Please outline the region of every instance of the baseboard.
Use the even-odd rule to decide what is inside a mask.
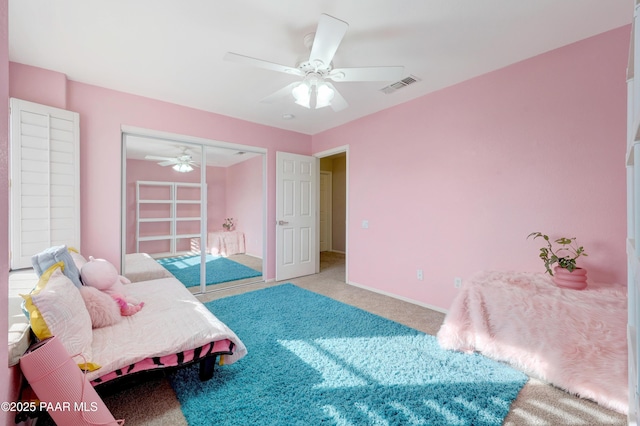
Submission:
[[[356,283],[352,281],[348,281],[347,284],[367,290],[376,293],[406,302],[426,308],[439,312],[446,314],[448,313],[448,310],[438,307],[421,302],[413,299],[408,298],[384,291],[364,285]]]

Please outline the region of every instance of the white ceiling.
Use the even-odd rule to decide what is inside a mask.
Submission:
[[[62,72],[72,80],[157,99],[267,125],[312,135],[482,74],[571,43],[631,23],[633,0],[295,0],[230,0],[9,0],[9,57],[11,61]],[[303,41],[305,35],[314,32],[321,12],[349,22],[349,28],[334,58],[334,67],[405,66],[405,76],[416,75],[421,81],[389,95],[379,91],[391,82],[334,83],[349,104],[349,108],[336,113],[329,108],[308,110],[293,103],[293,98],[274,104],[259,103],[261,99],[297,79],[286,74],[224,61],[223,56],[229,51],[289,66],[309,57]],[[296,117],[285,121],[282,114],[292,114]]]

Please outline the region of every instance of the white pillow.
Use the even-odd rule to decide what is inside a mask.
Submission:
[[[83,255],[73,248],[69,247],[68,250],[71,257],[78,271],[80,271],[82,267],[87,261]]]
[[[44,286],[39,285],[31,294],[23,297],[26,302],[26,306],[30,313],[30,323],[35,335],[41,340],[53,336],[57,336],[71,357],[82,354],[84,359],[79,356],[73,359],[83,368],[93,370],[100,367],[91,364],[92,326],[91,319],[79,290],[58,266],[51,274]]]

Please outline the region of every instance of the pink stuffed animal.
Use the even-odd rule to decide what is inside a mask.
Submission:
[[[116,301],[120,307],[121,315],[126,316],[132,315],[139,311],[144,305],[133,298],[126,295],[125,286],[122,284],[127,284],[131,282],[125,277],[119,275],[114,265],[104,259],[97,259],[90,257],[88,262],[82,266],[80,275],[83,285],[90,286],[110,295]]]

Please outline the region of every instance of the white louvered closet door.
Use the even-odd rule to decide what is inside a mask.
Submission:
[[[11,270],[31,267],[31,256],[49,247],[63,244],[80,250],[80,199],[79,176],[79,114],[73,112],[11,98],[11,185],[10,230]]]

